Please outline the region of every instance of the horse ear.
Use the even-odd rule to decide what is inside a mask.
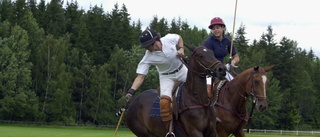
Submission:
[[[260,70],[259,69],[259,66],[255,66],[254,69],[256,71]]]
[[[272,66],[267,66],[269,67],[265,68],[265,72],[267,72],[271,70],[275,65],[270,65]]]

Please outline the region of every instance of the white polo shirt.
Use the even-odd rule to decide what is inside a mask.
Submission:
[[[179,67],[182,63],[179,59],[177,55],[177,51],[176,47],[177,43],[178,45],[179,35],[175,34],[168,34],[163,37],[160,40],[162,44],[162,51],[155,51],[151,52],[147,50],[144,56],[138,65],[136,73],[140,74],[144,74],[145,76],[148,72],[151,65],[155,65],[159,73],[159,74],[172,72],[177,69],[179,68]]]

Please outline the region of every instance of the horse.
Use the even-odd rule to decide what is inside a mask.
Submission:
[[[216,130],[219,137],[226,137],[232,134],[237,137],[244,137],[245,135],[243,130],[245,125],[248,121],[249,117],[248,113],[246,109],[246,104],[250,96],[253,97],[253,101],[256,103],[255,107],[258,112],[264,111],[268,106],[267,101],[266,89],[268,84],[268,80],[266,74],[266,72],[270,71],[274,66],[268,66],[267,68],[263,68],[259,66],[256,66],[251,68],[247,69],[239,74],[232,80],[224,83],[224,85],[220,88],[215,88],[216,91],[213,93],[217,95],[217,100],[214,106],[216,113],[217,118],[221,120],[216,124]],[[217,87],[218,83],[214,86]]]
[[[188,67],[187,77],[186,81],[178,83],[179,99],[174,97],[177,94],[173,94],[172,100],[173,116],[172,121],[166,122],[162,122],[160,115],[153,114],[152,112],[155,105],[159,114],[159,104],[154,103],[157,99],[159,102],[159,92],[155,89],[149,89],[141,93],[134,97],[128,107],[125,120],[128,128],[138,137],[162,137],[166,136],[189,137],[216,137],[215,125],[216,125],[215,119],[216,119],[213,106],[213,100],[210,99],[207,93],[206,86],[206,76],[210,75],[215,77],[222,78],[226,75],[226,67],[218,60],[214,56],[214,52],[203,46],[195,46],[193,47],[185,45],[189,49],[191,56],[187,58],[180,59]]]

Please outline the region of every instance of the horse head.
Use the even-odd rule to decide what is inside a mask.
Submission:
[[[185,44],[185,45],[190,52],[191,54],[188,60],[189,61],[183,61],[188,63],[187,64],[185,63],[189,70],[190,70],[194,73],[196,73],[200,75],[201,76],[205,77],[209,75],[213,77],[218,77],[216,78],[222,79],[225,77],[226,73],[226,67],[219,60],[215,58],[214,52],[212,50],[208,49],[204,46],[199,46],[191,47]],[[191,66],[193,67],[188,67]]]
[[[260,66],[256,66],[251,69],[248,70],[249,76],[248,74],[247,80],[246,91],[250,93],[247,93],[253,97],[256,104],[256,108],[259,112],[263,111],[267,108],[268,104],[267,103],[266,88],[269,82],[267,78],[266,73],[267,72],[273,68],[275,66],[270,66],[266,68],[258,67]]]

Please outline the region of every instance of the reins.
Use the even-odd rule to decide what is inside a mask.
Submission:
[[[179,58],[184,65],[189,69],[187,70],[191,70],[192,72],[197,74],[203,77],[205,77],[209,74],[205,73],[202,73],[198,72],[195,70],[187,63],[181,58],[183,57],[181,57]],[[198,60],[195,61],[206,70],[212,71],[211,70],[210,68],[213,67],[213,69],[216,69],[221,62],[217,60],[217,61],[212,64],[208,67],[207,67],[204,65]],[[197,47],[193,52],[191,55],[192,57],[193,55],[199,47]]]
[[[265,97],[259,96],[254,94],[254,88],[253,83],[254,85],[252,77],[254,73],[259,73],[261,72],[253,71],[252,71],[249,78],[248,79],[246,83],[250,82],[248,81],[251,80],[251,86],[252,84],[251,88],[251,92],[248,92],[250,93],[246,92],[250,96],[251,96],[255,98],[254,101],[259,100],[263,100],[267,98]],[[246,100],[247,100],[248,96],[247,98],[246,96],[242,94],[237,90],[238,94]],[[246,89],[248,88],[244,87],[240,84],[240,85],[242,88],[243,89],[246,91],[248,90]]]
[[[256,106],[256,101],[252,101],[251,112],[250,110],[249,118],[247,124],[248,124],[247,129],[247,133],[249,133],[250,125],[250,124],[252,117],[255,104]]]
[[[200,104],[191,106],[187,106],[179,111],[179,113],[182,113],[187,110],[191,109],[195,109],[209,107],[210,106],[212,102],[210,98],[208,98],[209,100],[207,104]],[[190,98],[194,100],[194,98],[188,94],[187,94]]]

